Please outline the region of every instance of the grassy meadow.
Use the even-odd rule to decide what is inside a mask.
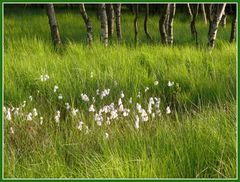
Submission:
[[[133,15],[123,11],[122,22],[123,41],[118,44],[115,33],[107,49],[102,45],[99,38],[100,24],[94,12],[89,12],[94,31],[94,42],[90,49],[86,44],[86,29],[78,9],[56,9],[56,13],[60,34],[64,44],[64,48],[61,52],[57,52],[53,49],[48,21],[45,10],[25,8],[14,9],[7,7],[4,11],[4,162],[4,178],[11,178],[236,178],[236,43],[230,44],[231,17],[228,17],[227,28],[219,28],[217,38],[216,47],[210,52],[207,47],[207,39],[208,25],[204,24],[202,17],[198,16],[196,27],[198,31],[199,45],[195,45],[190,33],[190,18],[186,15],[177,13],[174,22],[174,47],[161,46],[158,25],[159,16],[150,16],[148,21],[150,34],[155,42],[148,42],[143,30],[143,12],[140,16],[139,23],[139,38],[138,45],[134,45]],[[112,103],[117,110],[120,105],[131,110],[126,116],[118,109],[118,117],[108,122],[108,113],[103,115],[102,123],[96,122],[95,114],[88,110],[93,104],[96,113],[105,106]],[[147,111],[151,97],[155,97],[151,115],[148,111],[148,121],[141,121],[141,115],[136,107],[137,103]],[[101,99],[101,92],[105,89],[110,89],[110,94]],[[48,75],[49,79],[41,82],[41,76]],[[87,94],[89,101],[82,99],[81,94]],[[159,114],[156,107],[157,99],[160,100]],[[138,128],[136,125],[137,115],[140,119]]]

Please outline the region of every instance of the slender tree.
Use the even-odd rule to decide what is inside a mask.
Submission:
[[[171,45],[173,44],[173,22],[175,14],[176,9],[176,5],[175,3],[173,4],[169,4],[168,11],[167,27],[167,43]]]
[[[57,46],[61,45],[61,41],[59,32],[56,18],[55,14],[54,5],[52,4],[48,4],[46,5],[47,9],[47,14],[49,22],[51,33],[52,40],[54,44],[55,47],[59,47]]]
[[[205,6],[202,2],[201,4],[201,8],[204,20],[205,24],[207,24],[207,18],[205,8]]]
[[[196,18],[198,13],[199,5],[200,4],[190,4],[190,7],[192,14],[190,28],[191,26],[191,33],[193,38],[195,39],[196,43],[197,45],[198,43],[198,37],[195,22],[196,24]]]
[[[121,4],[114,4],[113,6],[115,15],[116,29],[118,40],[121,41],[122,39],[121,23]]]
[[[191,17],[193,16],[192,13],[191,8],[189,3],[187,3],[188,13]]]
[[[79,6],[80,8],[80,12],[85,23],[87,30],[87,39],[88,45],[91,45],[92,44],[93,36],[93,28],[89,18],[85,9],[85,8],[84,4],[80,4]]]
[[[105,46],[108,46],[108,26],[107,19],[106,8],[105,4],[100,4],[99,7],[100,17],[101,27],[101,31],[100,38],[102,42],[103,42]]]
[[[161,39],[162,44],[167,44],[167,34],[166,30],[165,23],[167,20],[168,4],[164,4],[162,5],[163,7],[160,17],[159,24],[159,28]]]
[[[134,6],[134,16],[135,14],[134,21],[134,32],[135,38],[134,36],[135,43],[137,43],[138,35],[138,7],[139,9],[138,4],[132,6]]]
[[[225,9],[221,19],[220,23],[223,28],[226,28],[227,15],[225,10],[227,9]]]
[[[147,20],[148,22],[149,8],[149,4],[146,4],[145,16],[144,21],[144,31],[146,35],[149,40],[153,40],[152,39],[148,31]]]
[[[211,48],[213,48],[215,44],[215,41],[217,34],[218,27],[224,12],[226,5],[226,3],[221,3],[223,4],[214,4],[212,5],[213,7],[210,13],[210,23],[208,37],[208,46]]]
[[[236,13],[235,11],[233,18],[232,19],[231,34],[230,39],[230,43],[231,43],[235,40],[236,36],[236,27],[237,21],[236,17]]]
[[[114,9],[112,4],[106,4],[107,19],[108,21],[108,34],[109,38],[111,38],[113,34],[114,30]]]

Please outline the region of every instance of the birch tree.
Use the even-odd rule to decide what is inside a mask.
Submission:
[[[205,6],[202,2],[201,4],[201,8],[204,20],[205,24],[207,24],[207,19],[206,15]]]
[[[134,15],[135,13],[134,22],[134,37],[135,43],[137,43],[138,35],[138,7],[139,9],[138,4],[132,6],[134,6]]]
[[[236,36],[236,27],[237,23],[236,14],[235,12],[234,15],[232,19],[231,32],[230,39],[230,43],[231,43],[235,40]]]
[[[85,8],[84,4],[80,4],[79,6],[80,8],[80,12],[85,23],[87,31],[87,39],[88,45],[91,45],[92,44],[93,36],[93,28],[89,18],[85,9]]]
[[[223,4],[213,4],[211,9],[210,10],[210,21],[208,37],[208,45],[211,49],[212,48],[214,47],[217,34],[218,27],[224,12],[226,5],[226,3],[221,3]]]
[[[148,22],[149,10],[149,4],[146,4],[145,16],[144,21],[144,31],[146,35],[149,40],[153,40],[152,39],[148,31],[147,20]]]
[[[61,45],[60,33],[59,32],[56,18],[55,13],[54,6],[51,2],[51,4],[47,4],[46,6],[47,10],[47,14],[49,22],[51,33],[52,40],[54,44],[55,47],[59,47],[57,46]]]
[[[171,45],[173,44],[173,24],[176,8],[176,4],[169,4],[168,7],[168,12],[167,25],[166,23],[167,27],[166,29],[167,31],[167,43]]]
[[[226,28],[227,16],[226,11],[224,11],[224,12],[221,19],[220,23],[223,28]]]
[[[168,4],[163,4],[162,7],[163,5],[162,13],[161,11],[159,23],[159,28],[161,39],[162,44],[165,44],[163,45],[167,44],[167,34],[165,24],[167,20]]]
[[[113,6],[115,15],[116,31],[119,42],[120,41],[122,40],[122,36],[121,25],[121,4],[114,4]]]
[[[114,9],[112,4],[106,4],[107,19],[108,23],[108,36],[109,38],[112,37],[114,30]]]
[[[103,42],[105,46],[108,46],[108,24],[107,19],[106,8],[105,4],[100,4],[99,7],[100,19],[101,25],[101,29],[100,38],[102,42]]]
[[[188,6],[190,7],[192,15],[191,18],[191,25],[190,23],[191,33],[193,38],[196,42],[197,45],[198,43],[198,34],[196,28],[196,18],[198,13],[199,5],[200,4],[189,4]]]

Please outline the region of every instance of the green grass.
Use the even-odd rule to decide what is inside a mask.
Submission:
[[[219,28],[215,50],[210,51],[206,48],[208,25],[204,24],[201,15],[198,19],[197,26],[200,44],[196,46],[190,35],[190,21],[188,17],[177,14],[174,23],[174,47],[165,47],[161,45],[158,29],[158,16],[149,16],[149,31],[154,39],[152,43],[147,40],[143,31],[143,17],[140,18],[139,44],[135,47],[133,43],[133,15],[124,13],[122,20],[123,34],[123,43],[117,43],[115,35],[107,49],[99,42],[99,29],[100,24],[93,12],[89,14],[94,27],[94,42],[91,48],[86,47],[86,33],[82,18],[77,10],[56,10],[61,36],[65,46],[61,53],[55,52],[52,46],[47,17],[44,10],[12,9],[5,10],[4,27],[4,105],[18,107],[25,99],[27,103],[23,111],[24,116],[12,116],[12,121],[4,120],[4,177],[27,178],[55,177],[70,178],[180,178],[236,178],[236,44],[229,44],[230,30],[230,20],[225,29]],[[121,91],[125,92],[124,106],[131,109],[131,114],[127,119],[121,118],[113,122],[109,125],[97,126],[92,114],[87,111],[91,103],[82,102],[80,93],[87,93],[89,97],[96,96],[96,108],[113,102],[117,103]],[[140,122],[139,131],[134,128],[135,118],[133,112],[137,101],[146,109],[148,100],[152,96],[160,97],[162,116],[151,119],[147,122]],[[96,89],[111,88],[110,95],[102,100],[96,94]],[[69,102],[71,106],[81,110],[75,118],[64,107],[64,102]],[[90,133],[85,135],[85,130],[79,131],[76,126],[81,118],[89,127]],[[25,115],[30,112],[36,107],[39,115],[31,121],[26,121]],[[60,127],[55,123],[54,116],[57,110],[61,111]],[[41,82],[39,78],[43,74],[48,74],[51,78],[46,82]],[[165,115],[165,109],[169,105],[173,111],[170,115]],[[176,82],[172,88],[167,86],[168,80]],[[53,92],[54,84],[59,86],[58,94]],[[44,118],[43,125],[38,124],[40,115]],[[126,101],[133,96],[133,105]],[[63,96],[63,100],[57,100],[60,92]],[[156,79],[160,82],[156,87],[153,83]],[[32,103],[28,99],[30,95],[34,97]],[[14,128],[14,134],[10,134],[10,127]],[[136,97],[140,90],[142,94],[141,98]],[[105,133],[109,133],[109,139],[104,138]],[[150,88],[148,92],[144,92],[145,86]],[[93,73],[93,79],[89,76]]]

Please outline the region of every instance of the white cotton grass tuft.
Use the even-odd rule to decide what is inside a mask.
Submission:
[[[109,125],[111,124],[110,118],[108,117],[107,116],[106,124]]]
[[[122,98],[126,97],[125,96],[123,92],[124,91],[121,91],[120,96]]]
[[[94,119],[99,127],[100,125],[101,127],[103,120],[103,118],[101,113],[96,113],[94,117]]]
[[[102,99],[110,94],[110,89],[108,88],[109,89],[105,89],[101,92],[100,97]]]
[[[147,122],[149,118],[147,113],[144,108],[143,110],[142,108],[141,113],[141,117],[142,121],[146,122],[146,120]]]
[[[98,88],[96,91],[96,95],[100,95],[100,90]]]
[[[139,116],[137,114],[135,117],[135,125],[134,125],[136,129],[139,129],[140,125],[139,127]]]
[[[95,112],[95,108],[93,104],[91,104],[89,108],[89,112]]]
[[[77,129],[81,131],[83,127],[83,125],[84,123],[80,120],[78,124]]]
[[[131,96],[129,99],[129,102],[131,105],[133,100]]]
[[[170,107],[168,105],[166,109],[166,114],[170,114],[171,112]]]
[[[24,99],[22,106],[20,107],[24,108],[26,105],[26,101]]]
[[[40,125],[44,124],[43,123],[43,117],[40,117]]]
[[[72,108],[72,115],[75,116],[76,116],[79,111],[78,109]]]
[[[145,90],[143,91],[147,92],[149,89],[149,87],[145,87]]]
[[[174,84],[173,80],[172,82],[170,81],[168,81],[168,82],[168,87],[172,87]]]
[[[10,121],[11,119],[11,112],[9,107],[6,112],[7,112],[6,115],[6,119]]]
[[[117,110],[112,110],[110,113],[110,120],[113,120],[118,118],[118,115]]]
[[[33,108],[33,116],[37,116],[38,115],[37,110],[36,108]]]
[[[107,132],[104,134],[104,138],[107,139],[109,138],[109,134]]]
[[[19,108],[16,108],[14,112],[14,115],[19,115]]]
[[[45,74],[46,75],[41,75],[40,78],[40,80],[43,81],[41,82],[46,81],[50,78],[49,75]]]
[[[128,109],[124,108],[123,112],[123,116],[126,117],[129,115],[130,111],[130,109]]]
[[[152,105],[156,104],[155,103],[153,97],[150,97],[148,105],[148,113],[151,114],[152,112]]]
[[[139,91],[137,95],[137,98],[140,98],[141,96],[141,92]]]
[[[33,97],[31,96],[29,96],[29,100],[32,101],[33,99]]]
[[[68,111],[70,108],[71,108],[69,103],[65,103],[65,106]]]
[[[56,91],[60,88],[56,85],[55,84],[53,91],[56,92],[58,92]]]
[[[14,134],[14,128],[12,127],[10,127],[10,133],[13,134]]]
[[[156,87],[159,83],[160,82],[156,80],[155,82],[154,80],[154,84]]]
[[[87,94],[83,94],[82,92],[81,97],[84,102],[88,102],[89,100],[89,96],[88,98]]]
[[[32,113],[31,112],[27,114],[27,121],[32,121]]]
[[[62,94],[59,94],[58,97],[59,100],[62,100],[63,98]]]
[[[59,124],[60,120],[60,113],[59,109],[56,113],[56,114],[54,118],[56,123]]]

